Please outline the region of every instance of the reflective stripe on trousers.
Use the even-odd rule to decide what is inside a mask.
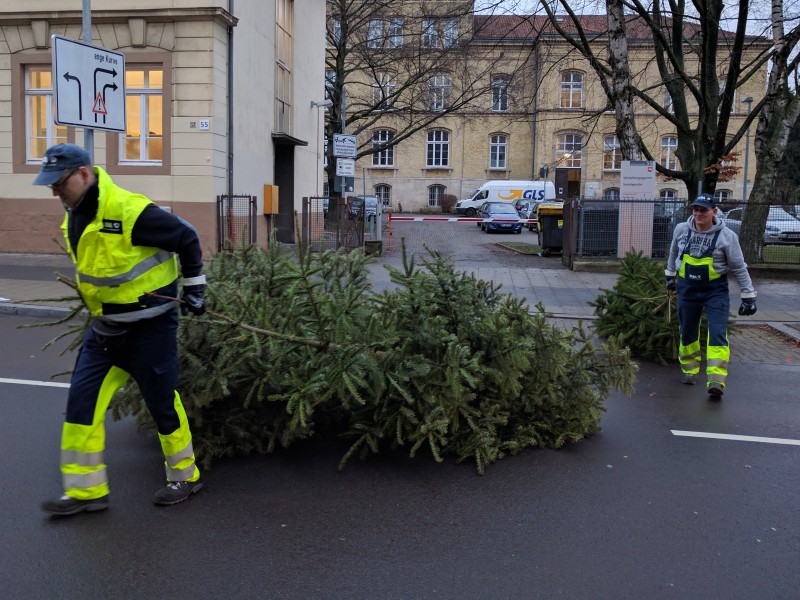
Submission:
[[[105,430],[104,423],[105,413],[114,394],[128,380],[128,373],[116,367],[111,367],[102,383],[97,397],[91,424],[64,423],[62,431],[61,452],[61,468],[64,491],[66,495],[81,500],[93,499],[108,495],[109,491],[106,467],[103,456],[105,445]]]
[[[165,468],[167,481],[196,481],[201,476],[196,464],[187,417],[178,393],[175,391],[174,407],[179,417],[180,426],[172,433],[165,435],[158,433],[165,459]]]

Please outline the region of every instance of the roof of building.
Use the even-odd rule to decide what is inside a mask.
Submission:
[[[474,26],[476,40],[500,40],[517,41],[530,40],[543,36],[560,36],[547,15],[475,15]],[[626,19],[626,35],[629,41],[646,40],[652,39],[651,29],[643,19],[635,15],[628,15]],[[604,15],[577,15],[584,33],[589,36],[605,35],[608,29],[608,17]],[[685,37],[692,38],[701,34],[701,25],[695,22],[684,22]],[[572,19],[567,16],[561,16],[560,25],[567,33],[577,34],[577,29]],[[671,30],[673,22],[671,18],[664,17],[664,30]],[[720,29],[720,37],[732,39],[735,33]],[[747,36],[754,41],[760,39],[756,36]]]

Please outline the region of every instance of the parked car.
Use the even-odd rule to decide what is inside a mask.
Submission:
[[[520,203],[517,210],[520,218],[525,219],[536,219],[536,209],[539,203],[536,201],[525,201]],[[538,222],[529,222],[522,225],[533,232],[538,232]]]
[[[372,196],[358,195],[351,199],[349,203],[349,217],[353,220],[362,216],[368,221],[376,219],[377,212],[378,200],[376,196]]]
[[[796,218],[779,206],[771,206],[768,213],[764,235],[764,244],[789,244],[800,245],[800,219]],[[736,208],[727,212],[723,217],[727,227],[739,235],[745,208]]]
[[[515,209],[513,203],[507,202],[486,202],[479,208],[478,215],[482,218],[487,219],[491,218],[496,219],[518,219],[519,215]],[[522,222],[480,222],[481,230],[491,233],[497,231],[508,231],[520,234],[522,230]]]

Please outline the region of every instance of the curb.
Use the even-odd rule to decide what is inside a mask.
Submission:
[[[71,309],[67,308],[54,307],[50,306],[39,306],[27,304],[21,304],[0,302],[0,314],[8,314],[18,316],[25,316],[41,318],[60,318],[64,317],[69,313]]]

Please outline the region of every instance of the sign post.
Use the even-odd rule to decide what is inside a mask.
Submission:
[[[125,57],[121,53],[83,43],[60,36],[51,35],[53,58],[53,82],[55,97],[55,124],[118,132],[126,132],[125,101]]]
[[[654,201],[656,190],[656,170],[654,161],[638,160],[624,160],[621,165],[620,182],[620,194],[618,248],[618,256],[622,257],[630,250],[642,251],[645,257],[650,257],[652,253],[652,237],[654,210]]]

